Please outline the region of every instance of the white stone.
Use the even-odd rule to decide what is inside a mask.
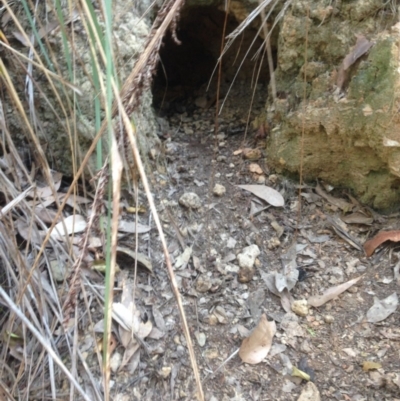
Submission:
[[[309,312],[309,309],[308,304],[306,300],[297,300],[293,302],[291,306],[292,311],[299,316],[307,316]]]
[[[254,244],[247,247],[242,250],[242,253],[238,254],[237,258],[239,266],[242,268],[252,268],[255,262],[256,257],[260,255],[260,250],[258,246]]]
[[[225,195],[226,189],[223,185],[217,184],[215,184],[213,191],[214,195],[219,196]]]

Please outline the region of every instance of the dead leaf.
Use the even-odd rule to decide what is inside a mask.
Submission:
[[[55,225],[55,226],[51,233],[51,237],[55,239],[62,240],[67,236],[71,234],[78,233],[84,231],[87,225],[86,219],[81,215],[70,215]]]
[[[393,230],[391,231],[384,231],[379,233],[371,239],[365,242],[364,247],[367,256],[370,257],[375,251],[378,246],[387,241],[399,242],[400,240],[400,231],[398,230]]]
[[[57,211],[53,209],[48,209],[40,206],[36,206],[34,210],[35,215],[43,222],[48,224],[52,224],[55,220],[57,213]],[[61,217],[58,217],[57,222],[61,221]]]
[[[192,247],[186,247],[183,253],[178,256],[175,262],[175,263],[174,267],[177,269],[181,268],[184,269],[187,265],[191,257],[192,253]]]
[[[347,70],[350,66],[354,64],[356,60],[366,53],[367,53],[369,49],[373,46],[374,43],[369,41],[362,35],[357,35],[357,40],[355,45],[351,51],[345,58],[343,61],[343,66],[344,70]]]
[[[261,272],[261,275],[269,291],[280,298],[282,306],[286,313],[291,311],[291,306],[293,302],[293,299],[288,289],[284,288],[281,292],[277,289],[276,284],[276,275],[281,274],[276,272],[267,274],[268,273]]]
[[[167,331],[166,330],[166,327],[164,318],[160,311],[159,310],[154,304],[152,309],[153,315],[153,317],[157,327],[163,332]]]
[[[342,221],[336,216],[326,216],[327,222],[331,224],[332,227],[336,234],[346,241],[349,244],[356,249],[360,251],[364,250],[363,249],[357,238],[353,235],[350,234],[347,229],[346,224]]]
[[[363,276],[361,276],[336,286],[328,288],[322,295],[316,296],[311,296],[308,300],[309,305],[314,307],[318,307],[323,305],[329,301],[335,298],[339,295],[358,282]]]
[[[70,195],[69,195],[67,199],[66,204],[72,207],[76,207],[78,203],[79,204],[86,204],[92,202],[92,200],[82,196],[72,194]],[[66,194],[64,193],[59,193],[57,194],[59,202],[62,203],[64,200],[66,196]]]
[[[341,220],[345,222],[347,224],[360,224],[371,225],[374,221],[373,217],[368,216],[363,213],[359,212],[356,212],[349,215],[341,217]]]
[[[344,84],[345,84],[349,77],[349,73],[348,71],[351,66],[362,56],[367,53],[374,43],[369,41],[362,35],[357,35],[357,40],[355,45],[350,52],[344,59],[338,71],[336,83],[339,89],[343,89]]]
[[[140,223],[134,221],[130,221],[120,220],[118,224],[118,231],[128,233],[136,233],[136,232],[140,234],[149,232],[151,228]]]
[[[334,197],[326,193],[318,183],[315,189],[316,193],[328,201],[328,202],[344,211],[344,212],[348,212],[353,209],[354,205],[342,199]]]
[[[368,311],[366,316],[368,322],[372,323],[376,323],[384,320],[390,315],[396,311],[398,304],[398,297],[396,293],[394,293],[382,300],[380,300],[376,297],[374,297],[374,304]]]
[[[238,187],[250,192],[275,207],[280,207],[284,206],[284,201],[283,197],[279,192],[272,188],[264,185],[238,185]]]
[[[267,355],[271,347],[273,338],[276,332],[276,326],[275,321],[269,322],[265,314],[263,314],[260,319],[259,323],[250,336],[243,340],[242,344],[239,351],[239,355],[243,362],[251,364],[257,364],[261,362]]]
[[[15,31],[11,33],[13,34],[13,35],[23,46],[28,47],[30,44],[20,32]]]
[[[25,240],[35,244],[42,244],[46,234],[43,230],[38,230],[36,224],[29,224],[25,222],[22,218],[16,219],[15,226],[17,230],[17,231],[21,237]]]
[[[276,285],[277,289],[281,292],[285,287],[289,291],[294,288],[298,280],[299,275],[299,271],[297,268],[296,256],[297,254],[297,245],[294,241],[287,250],[281,257],[281,259],[283,270],[283,274],[276,273]]]
[[[129,248],[121,246],[117,246],[117,258],[120,259],[121,255],[118,255],[118,253],[126,255],[130,258],[133,259],[133,264],[129,265],[131,266],[126,266],[127,263],[124,261],[119,261],[119,264],[124,267],[134,267],[134,261],[136,260],[139,266],[145,267],[147,269],[152,273],[153,273],[152,264],[151,260],[145,255],[139,252],[136,253],[135,251]]]

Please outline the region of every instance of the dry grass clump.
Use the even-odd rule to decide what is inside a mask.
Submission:
[[[3,2],[3,20],[7,25],[1,38],[5,55],[1,62],[3,93],[0,110],[3,136],[0,164],[1,199],[0,266],[0,287],[1,351],[0,394],[2,399],[73,398],[77,392],[83,400],[109,399],[111,316],[116,258],[117,233],[123,157],[130,150],[149,202],[157,227],[161,229],[137,146],[137,141],[131,114],[140,103],[142,93],[150,87],[164,33],[170,26],[174,32],[182,1],[167,1],[158,13],[142,54],[120,90],[112,31],[112,4],[106,1],[104,8],[94,9],[91,2],[81,2],[72,10],[58,1],[41,4],[37,7],[24,1],[20,4]],[[77,116],[84,105],[79,104],[80,90],[74,79],[76,68],[83,68],[75,36],[77,30],[86,37],[90,53],[92,70],[87,77],[96,96],[92,105],[95,110],[96,135],[81,160],[76,133]],[[46,123],[40,119],[39,107],[47,107],[57,121],[64,121],[72,163],[72,182],[65,182],[61,173],[51,170],[43,140]],[[92,310],[105,310],[102,346],[92,329],[98,360],[97,370],[88,365],[78,346],[80,327],[93,325]],[[203,398],[200,381],[189,333],[163,235],[160,231],[170,275],[180,309],[185,333],[198,387],[199,398]],[[94,250],[105,258],[105,286],[100,291],[82,271],[94,262]],[[89,187],[85,180],[88,176],[84,172],[95,148],[97,152],[97,175]],[[62,55],[53,53],[54,36],[64,46]],[[103,137],[107,139],[109,150],[104,156]],[[13,107],[12,120],[3,112]],[[21,128],[20,136],[15,134],[15,127]],[[112,202],[107,205],[107,190]],[[23,144],[27,144],[28,152],[23,151]],[[105,210],[109,210],[108,217],[104,217]],[[139,182],[133,182],[137,191]],[[110,174],[113,181],[108,185]]]

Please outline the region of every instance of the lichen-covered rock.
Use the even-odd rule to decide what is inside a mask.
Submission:
[[[193,209],[195,210],[200,208],[202,204],[200,198],[196,193],[188,192],[189,193],[185,193],[180,197],[179,202],[179,204],[189,209]]]
[[[319,1],[295,0],[283,18],[279,41],[277,79],[277,89],[280,95],[274,105],[269,108],[269,115],[275,126],[270,135],[267,151],[271,165],[279,172],[298,172],[300,168],[301,146],[303,146],[303,175],[305,179],[322,179],[336,186],[351,188],[361,201],[380,209],[389,209],[400,201],[400,118],[397,111],[400,103],[399,29],[396,25],[390,30],[383,30],[391,23],[383,18],[379,21],[373,16],[382,8],[382,3],[374,0],[363,0],[325,5]],[[342,88],[337,88],[338,72],[344,59],[356,42],[355,34],[364,36],[374,44],[367,53],[350,67],[347,82]],[[308,29],[307,64],[304,63],[306,29]],[[306,98],[304,102],[304,85],[306,85]],[[311,18],[305,23],[308,11]]]

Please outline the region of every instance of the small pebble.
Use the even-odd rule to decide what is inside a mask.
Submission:
[[[331,315],[325,315],[324,317],[324,321],[329,324],[330,324],[334,322],[334,317]]]
[[[217,196],[221,196],[225,194],[226,190],[226,189],[223,185],[217,184],[216,183],[213,190],[213,194]]]
[[[161,377],[165,379],[170,375],[172,368],[169,366],[165,366],[161,368],[162,369],[158,371],[160,372],[158,372]]]
[[[241,267],[238,273],[238,281],[241,283],[246,283],[252,280],[255,273],[255,271],[254,267],[243,267],[242,269]]]
[[[199,197],[196,193],[188,192],[189,193],[185,193],[180,197],[179,201],[179,204],[185,207],[192,209],[199,209],[201,206],[201,201]]]
[[[206,341],[206,336],[205,334],[201,332],[195,331],[195,336],[200,347],[203,347],[205,345]]]
[[[299,316],[307,316],[309,312],[309,309],[308,304],[306,300],[297,300],[293,302],[291,306],[292,311]]]
[[[110,361],[110,367],[111,371],[115,373],[119,368],[122,362],[122,356],[120,353],[116,352],[111,356]]]

